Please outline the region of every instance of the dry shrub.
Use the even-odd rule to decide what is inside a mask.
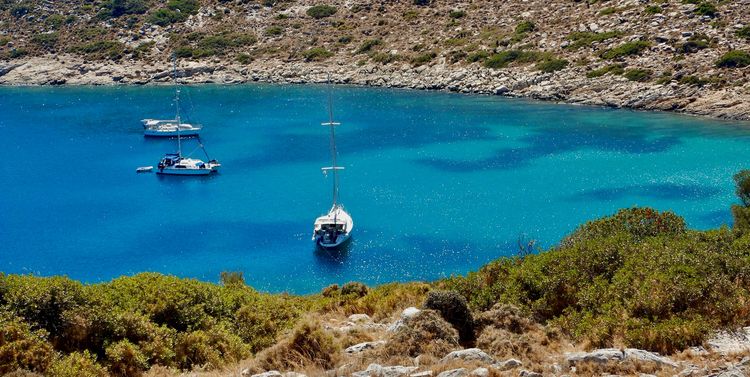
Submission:
[[[285,370],[302,369],[308,367],[318,367],[326,369],[333,368],[337,361],[339,351],[332,336],[323,330],[319,322],[312,320],[305,320],[300,323],[289,336],[270,348],[260,353],[255,360],[255,367],[265,370]]]
[[[458,339],[458,332],[434,310],[422,310],[421,312],[412,317],[405,320],[405,325],[396,332],[391,335],[387,342],[380,350],[380,354],[385,357],[404,356],[414,357],[418,355],[429,355],[441,357],[449,352],[459,348]]]
[[[419,306],[424,300],[429,288],[429,284],[413,282],[415,283],[394,283],[384,284],[369,290],[365,296],[355,300],[342,303],[342,314],[350,315],[348,314],[364,313],[370,315],[376,321],[392,316],[394,312],[400,311],[409,306]]]
[[[504,304],[495,304],[490,310],[480,313],[475,320],[477,333],[481,333],[484,328],[489,327],[506,330],[515,334],[519,334],[539,328],[539,325],[527,317],[522,315],[521,311],[515,306]]]
[[[365,342],[369,342],[374,340],[372,336],[366,332],[359,329],[353,329],[344,333],[339,341],[342,347],[346,348],[353,345]]]

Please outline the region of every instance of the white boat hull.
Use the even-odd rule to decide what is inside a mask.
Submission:
[[[324,243],[322,237],[316,237],[316,245],[321,248],[328,250],[335,249],[343,245],[348,242],[351,238],[351,233],[345,233],[347,234],[342,234],[338,236],[335,242],[331,243]]]
[[[145,129],[144,132],[144,136],[155,137],[178,137],[178,131],[161,131],[157,130]],[[184,137],[191,137],[198,136],[200,130],[181,130],[179,133],[179,136]]]
[[[313,240],[317,246],[328,250],[338,248],[350,240],[354,225],[352,218],[344,209],[341,205],[335,204],[327,214],[317,218],[314,225]]]
[[[187,176],[204,175],[208,175],[215,171],[211,169],[164,169],[157,171],[157,174],[168,175],[178,175]]]

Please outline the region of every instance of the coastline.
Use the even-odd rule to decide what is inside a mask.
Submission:
[[[275,60],[256,61],[249,64],[227,63],[215,59],[210,61],[197,61],[183,62],[178,65],[177,74],[181,83],[192,84],[240,84],[250,82],[284,83],[289,84],[326,83],[329,74],[332,83],[377,87],[435,90],[472,94],[486,94],[583,105],[653,111],[665,111],[727,120],[750,121],[750,92],[745,85],[718,89],[704,87],[680,85],[676,83],[660,84],[630,81],[620,76],[605,76],[594,79],[587,78],[583,67],[571,67],[551,73],[536,72],[530,67],[516,67],[496,70],[473,65],[458,67],[448,64],[442,59],[428,66],[364,64],[360,66],[342,61],[332,61],[312,63]],[[90,85],[144,85],[169,83],[171,79],[171,68],[168,62],[149,63],[131,60],[118,63],[88,61],[72,54],[26,58],[11,62],[0,63],[0,86]]]

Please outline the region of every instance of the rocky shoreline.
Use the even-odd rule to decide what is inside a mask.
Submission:
[[[332,83],[380,87],[405,88],[508,96],[586,105],[633,109],[666,111],[731,120],[750,120],[750,91],[746,85],[717,89],[672,83],[664,84],[634,82],[620,76],[606,76],[595,79],[586,78],[584,67],[572,67],[552,73],[537,72],[530,67],[516,67],[496,70],[477,66],[456,67],[448,64],[442,59],[433,64],[414,67],[406,63],[391,65],[369,64],[359,65],[338,61],[314,62],[288,62],[277,60],[256,61],[246,65],[222,62],[214,58],[210,61],[193,61],[181,63],[178,67],[179,82],[190,84],[210,83],[225,84],[238,84],[250,82],[286,83],[297,84],[326,82],[329,73]],[[88,61],[76,55],[52,55],[41,57],[32,57],[0,63],[0,85],[13,86],[58,85],[134,85],[171,83],[171,70],[169,62],[149,63],[138,61],[104,62]]]

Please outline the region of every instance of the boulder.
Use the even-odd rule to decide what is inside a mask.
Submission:
[[[481,367],[474,369],[470,374],[470,376],[477,377],[489,377],[490,375],[489,369],[482,367]]]
[[[352,377],[406,377],[411,375],[418,367],[396,366],[382,366],[374,363],[369,365],[367,369],[363,371],[352,373]]]
[[[526,370],[522,370],[519,372],[519,376],[522,377],[542,377],[544,376],[540,373],[535,372]]]
[[[489,355],[480,349],[476,348],[471,348],[462,350],[454,351],[450,353],[441,359],[442,363],[448,362],[456,360],[471,361],[478,361],[490,364],[494,362],[494,359]]]
[[[387,332],[395,332],[402,328],[405,324],[405,321],[417,315],[421,310],[417,308],[413,307],[409,307],[404,309],[401,314],[400,319],[395,322],[389,326],[388,325]]]
[[[250,377],[284,377],[284,375],[278,371],[272,370],[274,371],[269,371],[262,373],[253,375]]]
[[[468,376],[468,371],[464,368],[457,368],[459,369],[454,369],[446,371],[440,373],[437,377],[463,377]]]
[[[352,354],[359,353],[371,349],[375,348],[386,343],[385,341],[374,341],[372,342],[365,342],[353,345],[345,349],[345,353]]]
[[[495,368],[501,371],[505,371],[522,366],[522,362],[516,359],[508,359],[508,360],[497,362],[492,365]]]
[[[355,323],[360,322],[371,322],[371,319],[369,315],[365,314],[353,314],[348,317],[348,320]]]
[[[675,368],[679,365],[667,357],[662,356],[657,353],[652,352],[638,349],[630,348],[624,349],[624,354],[626,359],[631,359],[638,360],[642,362],[651,362],[656,364],[660,366],[669,366]]]
[[[610,348],[608,349],[601,349],[590,352],[582,352],[566,353],[566,359],[568,363],[572,365],[581,362],[588,362],[605,363],[611,361],[621,361],[625,359],[625,353],[619,349]]]

